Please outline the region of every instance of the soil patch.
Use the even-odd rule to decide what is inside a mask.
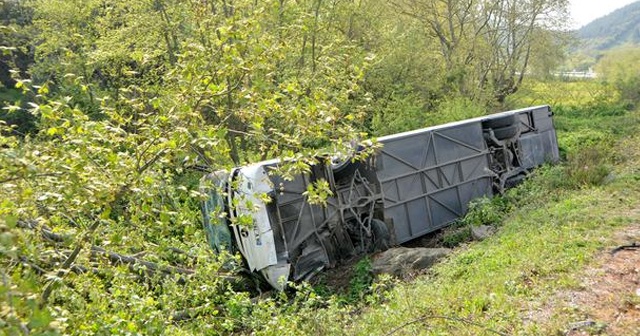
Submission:
[[[350,284],[355,272],[355,266],[361,259],[366,257],[366,255],[359,255],[346,260],[342,260],[339,264],[332,268],[325,269],[317,275],[311,279],[310,283],[315,286],[325,286],[333,293],[340,294],[344,294],[348,292],[350,287]]]
[[[633,335],[640,336],[640,248],[629,247],[617,249],[611,248],[598,257],[594,267],[587,269],[581,277],[581,289],[567,292],[559,293],[550,301],[551,309],[543,309],[549,312],[571,311],[578,319],[567,326],[563,334],[572,336],[583,335],[615,335],[626,336]],[[629,229],[618,233],[616,239],[620,244],[629,245],[640,242],[640,224]],[[539,321],[553,319],[548,313],[538,317]]]

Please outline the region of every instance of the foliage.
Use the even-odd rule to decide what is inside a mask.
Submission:
[[[416,105],[416,101],[420,99],[411,94],[407,95],[391,96],[386,102],[384,106],[381,106],[378,110],[374,112],[371,123],[372,133],[379,136],[392,134],[415,129],[427,126],[424,120],[426,113],[422,105]]]
[[[493,198],[481,198],[470,203],[468,211],[462,221],[465,225],[476,226],[488,225],[495,226],[503,221],[505,216],[509,211],[513,210],[507,198],[503,197],[495,197]]]
[[[611,168],[607,159],[609,155],[606,151],[598,148],[598,146],[593,147],[587,147],[576,152],[568,156],[566,171],[567,179],[567,183],[568,183],[580,186],[591,185],[599,185],[603,183],[611,172]]]
[[[29,69],[33,62],[33,49],[31,42],[33,35],[31,27],[32,10],[23,1],[13,0],[2,0],[0,4],[0,109],[6,105],[26,107],[26,101],[19,90],[14,89],[16,76],[26,76]],[[17,125],[15,131],[23,135],[34,131],[34,118],[24,111],[7,110],[3,108],[0,112],[0,119],[11,125]]]
[[[459,246],[464,243],[470,242],[472,239],[471,230],[471,226],[451,226],[453,227],[446,228],[443,232],[441,240],[442,245],[447,248],[454,248]]]
[[[417,129],[417,128],[433,126],[480,116],[487,114],[487,109],[483,106],[467,98],[462,97],[448,98],[441,101],[436,101],[432,103],[435,104],[433,111],[425,111],[421,107],[404,105],[411,103],[412,99],[407,97],[391,100],[385,108],[374,115],[372,125],[373,133],[379,135],[384,135]]]
[[[17,127],[13,129],[14,134],[24,135],[35,132],[35,120],[34,116],[24,109],[20,108],[20,106],[27,106],[25,97],[20,90],[14,89],[4,89],[0,88],[0,106],[5,106],[0,111],[0,120],[5,122],[9,125],[14,125]]]
[[[611,83],[617,88],[620,93],[622,98],[628,103],[634,103],[640,101],[640,90],[637,89],[640,84],[640,66],[638,65],[640,61],[640,48],[630,47],[624,48],[611,50],[602,57],[596,66],[596,70],[603,79]]]
[[[609,111],[612,105],[618,102],[620,96],[615,87],[610,84],[592,80],[547,80],[543,81],[532,81],[528,82],[515,94],[508,99],[508,106],[514,108],[547,104],[553,107],[555,111],[569,109],[573,109],[577,113],[581,113],[586,110],[592,110],[593,107],[601,106],[602,110]]]
[[[544,78],[564,56],[564,46],[569,38],[563,30],[567,1],[535,1],[525,2],[461,0],[423,1],[403,0],[390,2],[387,6],[379,4],[369,12],[380,24],[372,27],[367,46],[376,46],[376,57],[370,69],[365,74],[363,86],[370,95],[369,118],[365,120],[365,126],[376,136],[432,125],[443,120],[449,121],[461,118],[448,116],[447,106],[471,105],[487,112],[502,108],[506,98],[519,91],[526,82],[524,74],[530,69]],[[456,114],[466,110],[456,108]]]
[[[439,104],[434,112],[430,113],[426,116],[427,124],[431,126],[477,117],[488,114],[487,109],[483,106],[478,104],[467,98],[461,97],[452,98],[446,99]]]
[[[425,1],[402,0],[394,4],[402,14],[412,17],[423,24],[425,36],[435,36],[445,71],[444,80],[452,89],[469,98],[481,97],[488,93],[492,100],[503,103],[506,97],[518,91],[531,60],[538,56],[547,57],[550,53],[539,53],[533,46],[543,46],[547,40],[551,46],[559,41],[552,32],[564,29],[563,20],[567,14],[568,1],[553,1],[541,0],[522,2],[461,0]]]
[[[292,165],[283,165],[283,174],[305,169],[329,149],[339,149],[357,133],[350,124],[358,120],[357,107],[341,109],[357,91],[364,60],[355,53],[336,53],[348,50],[350,41],[331,35],[317,35],[318,30],[340,32],[324,14],[336,9],[317,1],[299,7],[278,2],[236,2],[232,8],[228,3],[152,1],[34,1],[34,10],[39,42],[32,79],[22,78],[16,84],[31,101],[25,106],[11,104],[6,109],[32,114],[38,127],[32,135],[20,136],[11,125],[2,124],[0,142],[2,229],[7,238],[2,241],[3,305],[8,329],[83,334],[141,333],[146,334],[198,332],[209,329],[221,333],[251,328],[277,310],[269,299],[254,307],[233,257],[212,255],[200,226],[198,173],[194,168],[217,169],[274,156],[291,158]],[[299,300],[294,309],[312,308]]]
[[[363,300],[363,299],[370,289],[374,279],[371,270],[372,266],[370,258],[366,257],[357,262],[354,268],[354,274],[350,282],[348,297],[349,301],[356,303],[357,302]]]
[[[235,164],[278,156],[302,157],[297,153],[308,147],[326,147],[334,139],[350,140],[355,131],[348,126],[360,120],[357,104],[351,107],[349,99],[359,91],[358,81],[365,66],[364,54],[342,35],[342,27],[334,25],[333,16],[325,18],[324,14],[344,10],[342,5],[311,1],[295,5],[277,1],[263,2],[238,1],[232,5],[225,2],[115,1],[104,7],[101,1],[60,1],[36,1],[34,24],[42,41],[36,52],[37,64],[33,69],[35,80],[51,80],[59,95],[70,95],[94,118],[100,118],[100,105],[104,98],[116,100],[132,87],[142,88],[148,99],[162,97],[176,108],[200,114],[207,124],[221,126],[230,158]]]
[[[10,72],[17,71],[24,77],[33,61],[33,48],[30,44],[33,34],[30,26],[33,13],[32,9],[26,5],[24,1],[16,0],[2,0],[0,3],[0,90],[5,89],[12,89],[15,84],[15,80]]]
[[[502,195],[491,198],[484,197],[470,202],[466,215],[449,227],[444,229],[442,233],[441,242],[444,247],[451,248],[457,247],[462,244],[469,242],[473,239],[471,230],[473,227],[486,226],[498,227],[504,220],[514,209],[513,204],[514,200],[507,196]]]

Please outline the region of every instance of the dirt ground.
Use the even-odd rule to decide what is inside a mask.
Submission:
[[[601,335],[640,336],[640,245],[636,247],[629,247],[622,249],[609,249],[601,254],[594,266],[586,270],[581,278],[581,289],[573,291],[561,293],[552,301],[553,311],[573,312],[572,316],[580,317],[575,322],[568,325],[563,335],[575,336],[580,335]],[[624,245],[640,244],[640,224],[620,232],[616,240],[619,244]]]

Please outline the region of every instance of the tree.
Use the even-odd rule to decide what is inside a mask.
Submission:
[[[9,89],[13,88],[16,82],[12,77],[10,71],[15,70],[20,71],[22,76],[25,76],[28,68],[33,61],[33,52],[30,47],[31,37],[29,26],[31,22],[32,14],[31,9],[18,0],[4,0],[0,2],[0,39],[1,43],[0,48],[0,84]]]
[[[31,99],[27,111],[37,118],[37,133],[23,138],[16,136],[9,125],[0,124],[0,200],[0,229],[6,238],[0,242],[3,293],[12,293],[7,300],[12,331],[79,333],[164,333],[171,318],[195,310],[206,313],[209,327],[231,331],[248,325],[246,311],[253,305],[246,294],[235,292],[234,271],[224,269],[231,257],[213,255],[200,228],[198,177],[203,173],[194,169],[218,169],[275,156],[293,159],[283,167],[282,175],[306,169],[321,156],[358,136],[352,125],[360,119],[354,99],[366,64],[364,54],[347,36],[352,3],[309,1],[290,3],[283,1],[34,1],[34,27],[37,31],[36,61],[30,78],[20,78],[17,83]],[[198,322],[184,328],[203,331]],[[230,317],[218,318],[222,311]]]
[[[567,0],[540,0],[518,1],[507,0],[495,1],[469,0],[404,0],[395,2],[400,12],[417,20],[425,26],[426,38],[435,38],[440,43],[439,53],[444,62],[447,81],[462,95],[472,98],[481,97],[487,90],[498,103],[502,103],[507,96],[517,91],[529,67],[531,59],[538,55],[532,55],[534,36],[539,40],[545,37],[538,32],[563,29],[562,23],[567,14]]]
[[[612,84],[619,90],[622,100],[629,104],[637,104],[640,100],[640,92],[639,88],[640,80],[640,48],[634,47],[625,47],[615,49],[603,55],[596,65],[596,71],[600,78]]]
[[[17,0],[5,0],[0,2],[0,105],[21,106],[26,107],[26,103],[19,91],[15,89],[16,81],[14,77],[26,77],[29,69],[33,62],[33,33],[31,28],[32,10],[22,2]],[[0,119],[11,125],[18,126],[11,131],[24,135],[34,131],[33,117],[24,111],[11,111],[3,108],[0,112]]]

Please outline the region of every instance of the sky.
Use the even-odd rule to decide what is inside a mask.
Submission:
[[[576,29],[581,27],[600,17],[610,13],[615,10],[638,0],[570,0],[571,4],[571,13],[573,20],[571,27]]]

